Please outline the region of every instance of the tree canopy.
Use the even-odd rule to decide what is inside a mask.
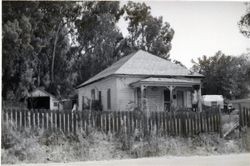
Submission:
[[[72,93],[76,85],[85,81],[125,55],[139,49],[145,50],[162,57],[168,58],[174,32],[169,23],[163,22],[162,17],[153,17],[149,7],[143,3],[139,3],[129,2],[121,7],[119,2],[98,1],[94,2],[75,2],[71,1],[67,2],[59,2],[53,1],[49,2],[31,1],[17,2],[19,1],[3,1],[2,24],[3,30],[2,34],[3,48],[2,63],[3,73],[2,78],[3,84],[2,93],[3,99],[13,99],[18,100],[27,96],[28,92],[37,87],[43,87],[49,92],[59,97],[66,97]],[[120,18],[126,18],[129,23],[128,27],[129,37],[124,37],[117,25]]]
[[[172,41],[174,34],[174,30],[169,26],[171,25],[167,22],[163,22],[163,18],[161,17],[154,17],[151,15],[150,8],[144,3],[140,3],[128,2],[128,4],[124,6],[124,9],[126,13],[125,19],[128,20],[129,24],[128,29],[129,33],[128,42],[131,48],[138,49],[142,49],[149,52],[167,59],[169,58],[169,52],[171,49],[171,39]]]
[[[197,62],[193,61],[193,70],[198,72],[204,75],[205,77],[203,80],[203,94],[220,94],[229,99],[246,97],[249,93],[250,77],[250,69],[249,60],[247,55],[242,55],[238,57],[232,56],[227,56],[219,50],[214,56],[208,57],[204,55],[200,58],[198,58]]]
[[[29,90],[42,86],[52,93],[55,94],[60,95],[60,88],[69,87],[70,75],[69,76],[70,64],[67,62],[68,58],[67,53],[70,47],[69,38],[68,34],[72,31],[72,23],[79,14],[79,9],[76,3],[72,2],[3,2],[3,81],[3,98],[22,98],[26,96]],[[66,95],[68,90],[67,88],[63,90]]]
[[[246,3],[246,9],[247,7],[246,12],[243,16],[242,16],[238,24],[239,26],[240,32],[245,36],[249,38],[250,38],[250,3]]]

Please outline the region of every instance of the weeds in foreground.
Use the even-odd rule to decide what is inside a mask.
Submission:
[[[115,135],[111,134],[106,134],[91,128],[89,134],[82,131],[77,131],[77,133],[73,135],[67,135],[59,131],[54,132],[35,129],[29,129],[18,132],[12,124],[2,124],[2,154],[1,158],[3,163],[35,163],[58,162],[80,161],[93,160],[102,160],[128,158],[133,158],[157,156],[176,155],[205,155],[214,154],[237,153],[244,151],[244,146],[242,143],[241,139],[225,140],[221,138],[216,134],[204,134],[189,138],[166,136],[168,137],[159,137],[154,132],[146,137],[143,136],[143,133],[137,130],[131,134],[126,133],[122,129],[120,133]]]

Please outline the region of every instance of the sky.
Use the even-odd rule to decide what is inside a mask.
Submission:
[[[232,55],[237,56],[247,51],[247,48],[250,48],[250,39],[243,36],[239,31],[238,24],[237,24],[240,19],[246,12],[246,5],[242,2],[183,2],[174,1],[170,2],[162,1],[145,1],[146,4],[151,7],[151,12],[153,16],[163,16],[163,21],[169,22],[175,33],[172,43],[172,48],[170,52],[170,58],[181,62],[189,68],[192,67],[191,59],[197,60],[197,58],[204,55],[211,56],[215,55],[216,52],[220,50],[227,55]],[[126,27],[127,23],[123,20],[121,20],[118,25],[124,35],[128,34]],[[125,3],[124,1],[121,5]]]

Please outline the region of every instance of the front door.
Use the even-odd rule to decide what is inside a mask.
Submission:
[[[168,89],[164,89],[164,111],[170,111],[170,90]]]
[[[177,105],[179,108],[183,108],[184,106],[184,92],[182,91],[177,91]]]

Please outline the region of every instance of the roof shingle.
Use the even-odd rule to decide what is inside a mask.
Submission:
[[[138,50],[138,51],[128,55],[122,58],[112,65],[96,75],[80,85],[77,87],[81,87],[105,77],[112,75],[117,75],[121,74],[128,75],[136,75],[155,76],[185,76],[202,77],[202,75],[197,73],[192,73],[187,69],[186,68],[179,65],[173,63],[160,57],[153,55],[147,52],[142,50]]]

